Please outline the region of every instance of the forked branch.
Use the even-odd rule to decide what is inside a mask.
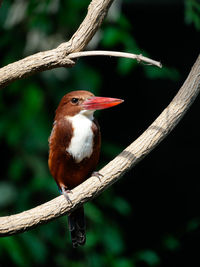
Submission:
[[[88,12],[85,18],[77,30],[68,42],[63,43],[56,48],[48,51],[40,52],[10,64],[0,69],[0,88],[2,88],[14,81],[24,78],[42,71],[60,67],[71,67],[75,63],[66,56],[71,53],[80,51],[84,49],[88,43],[92,38],[102,23],[103,20],[107,13],[109,8],[113,1],[114,0],[92,0],[88,8]]]
[[[17,80],[24,78],[42,71],[49,70],[54,68],[63,67],[72,67],[75,63],[72,59],[82,56],[87,55],[94,55],[94,51],[90,52],[83,52],[79,54],[75,52],[83,50],[96,32],[101,24],[113,0],[93,0],[89,6],[87,15],[76,32],[68,42],[63,43],[56,48],[48,51],[40,52],[10,64],[0,69],[0,88],[2,88]],[[143,55],[136,55],[132,54],[124,53],[123,57],[127,57],[135,59],[139,61],[143,61],[149,64],[155,65],[161,67],[160,63],[142,56]],[[99,55],[120,56],[119,52],[99,51],[95,51],[95,55]]]

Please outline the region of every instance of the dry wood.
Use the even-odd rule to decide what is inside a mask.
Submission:
[[[92,0],[88,8],[88,12],[85,18],[77,30],[68,42],[63,43],[56,48],[45,52],[40,52],[10,64],[0,69],[0,89],[6,86],[12,82],[18,80],[42,71],[51,69],[59,67],[70,67],[75,63],[66,56],[69,54],[75,52],[81,51],[86,46],[98,29],[107,13],[108,10],[113,1],[114,0]]]
[[[70,59],[76,58],[81,56],[96,55],[100,55],[119,56],[127,57],[138,60],[138,62],[143,61],[149,64],[155,65],[161,67],[160,62],[155,61],[141,55],[136,55],[128,53],[123,53],[120,55],[120,52],[100,51],[90,51],[78,53],[77,52],[85,48],[88,43],[92,38],[95,33],[98,29],[101,24],[103,19],[107,13],[109,7],[114,0],[108,0],[104,1],[100,0],[93,0],[89,6],[87,15],[82,23],[78,29],[72,37],[68,42],[63,43],[56,48],[48,51],[40,52],[10,64],[0,69],[0,89],[8,85],[12,82],[29,76],[42,71],[49,70],[54,68],[63,67],[71,67],[76,63]]]
[[[185,82],[177,94],[168,106],[163,111],[159,116],[148,128],[145,132],[113,160],[106,165],[100,172],[103,176],[100,182],[97,177],[91,177],[73,190],[73,194],[69,194],[72,204],[68,203],[63,196],[60,196],[39,206],[24,212],[14,215],[3,217],[0,218],[0,236],[6,236],[25,231],[54,219],[68,213],[80,205],[93,198],[99,194],[125,174],[128,170],[134,166],[143,158],[165,138],[177,124],[191,105],[198,94],[200,89],[200,56],[199,56]]]

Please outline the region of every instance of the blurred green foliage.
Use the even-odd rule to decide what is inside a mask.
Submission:
[[[55,109],[60,99],[68,90],[79,89],[91,89],[96,95],[101,95],[102,77],[96,68],[85,60],[79,60],[78,64],[72,69],[57,69],[39,74],[23,80],[15,82],[0,92],[0,131],[1,167],[0,198],[1,216],[19,212],[29,209],[58,195],[56,185],[49,173],[47,165],[48,151],[48,138],[51,128]],[[98,198],[85,205],[87,221],[87,246],[74,251],[71,247],[67,229],[67,221],[64,217],[26,233],[15,236],[0,238],[0,266],[46,266],[50,264],[57,266],[83,267],[87,266],[98,267],[104,266],[117,267],[133,267],[143,263],[147,266],[159,266],[161,259],[158,251],[139,249],[127,253],[127,247],[120,221],[128,219],[132,212],[132,204],[122,197],[117,195],[112,187]],[[4,0],[0,10],[0,31],[1,67],[38,51],[50,49],[69,39],[84,17],[86,13],[89,1],[69,0],[64,1],[54,0],[29,0]],[[111,10],[100,31],[100,37],[95,37],[89,48],[117,49],[130,52],[147,54],[138,44],[131,32],[133,26],[123,13],[121,4],[118,0]],[[144,68],[144,75],[151,79],[165,78],[173,80],[179,80],[179,74],[176,69],[166,66],[163,70]],[[103,141],[101,166],[118,154],[124,146],[104,139]],[[199,4],[195,1],[186,1],[186,21],[194,24],[199,30]],[[133,71],[138,66],[136,61],[124,59],[117,59],[116,70],[122,77]],[[167,235],[163,242],[165,250],[175,250],[179,248],[179,237]],[[187,229],[193,229],[199,224],[198,220],[190,223]],[[114,214],[111,219],[109,214]]]
[[[185,19],[186,23],[190,24],[194,24],[194,25],[199,32],[200,30],[200,2],[197,0],[185,0]]]

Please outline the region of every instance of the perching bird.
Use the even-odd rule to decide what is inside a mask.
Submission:
[[[101,136],[99,126],[96,120],[93,116],[95,110],[104,109],[120,104],[124,100],[104,97],[95,97],[91,92],[85,91],[73,91],[63,96],[63,97],[56,111],[55,119],[53,124],[53,128],[49,140],[49,158],[48,162],[50,171],[60,190],[67,200],[70,201],[70,190],[80,184],[89,177],[94,171],[98,162],[99,158],[101,142]],[[84,210],[82,205],[81,207],[72,212],[68,217],[69,229],[73,246],[84,245],[86,238],[85,231]]]

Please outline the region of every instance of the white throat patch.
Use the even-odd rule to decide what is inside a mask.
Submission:
[[[89,114],[86,114],[86,112],[82,111],[80,113],[72,117],[67,115],[67,119],[72,123],[73,130],[73,136],[71,140],[70,144],[66,151],[71,154],[77,163],[81,162],[84,158],[90,157],[93,151],[93,137],[94,135],[92,129],[93,112]]]

